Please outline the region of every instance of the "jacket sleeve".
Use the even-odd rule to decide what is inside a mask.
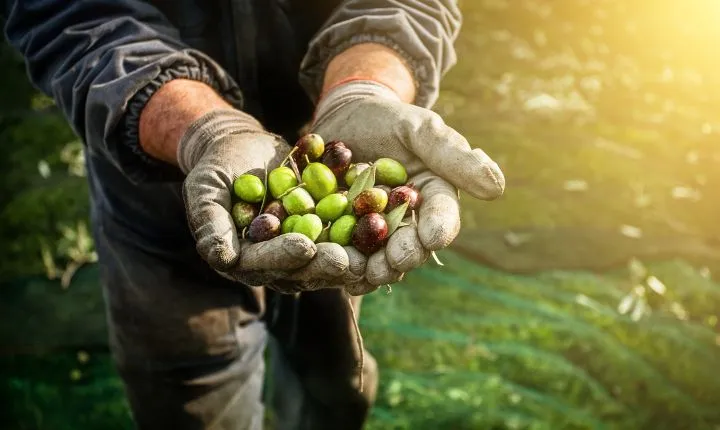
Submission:
[[[309,44],[307,53],[301,65],[300,82],[313,100],[317,100],[321,89],[326,66],[335,55],[356,44],[370,42],[379,43],[393,49],[406,60],[413,72],[417,87],[417,96],[414,103],[423,107],[431,107],[437,100],[441,78],[456,62],[454,43],[461,27],[462,17],[456,0],[345,0],[335,10]]]
[[[156,8],[140,0],[85,0],[81,1],[35,0],[4,0],[5,34],[8,41],[24,57],[31,82],[44,93],[53,98],[77,134],[84,142],[89,155],[107,158],[132,181],[158,180],[174,171],[170,166],[155,160],[142,151],[138,139],[139,114],[150,96],[164,83],[175,78],[184,78],[206,82],[235,105],[242,103],[239,88],[222,68],[207,56],[184,45],[180,40],[179,33]]]

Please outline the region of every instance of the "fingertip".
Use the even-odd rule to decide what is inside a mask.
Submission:
[[[418,235],[421,243],[426,250],[431,251],[435,251],[449,246],[459,233],[461,224],[459,206],[456,197],[446,194],[435,194],[426,199],[421,206],[419,214],[418,229]]]
[[[355,275],[359,276],[363,276],[365,272],[367,263],[367,257],[354,247],[352,245],[343,247],[347,254],[349,259],[349,272]]]
[[[349,264],[349,258],[347,253],[341,245],[330,242],[323,242],[318,244],[317,245],[317,252],[315,256],[317,263],[324,275],[323,277],[327,279],[340,276],[348,270]]]
[[[459,233],[459,223],[455,226],[443,225],[444,220],[438,220],[430,218],[427,218],[424,224],[425,225],[418,230],[419,234],[420,240],[424,247],[429,251],[436,251],[447,247],[452,243]]]
[[[373,285],[368,282],[364,280],[359,282],[349,284],[344,287],[348,294],[352,296],[361,296],[366,295],[375,291],[381,286],[379,285]]]
[[[291,258],[302,259],[308,261],[316,255],[317,251],[317,245],[306,236],[298,233],[285,233],[272,240],[278,240],[282,242],[281,246],[286,254]]]
[[[218,244],[213,245],[207,249],[200,241],[197,244],[196,248],[208,265],[215,270],[220,271],[226,271],[233,267],[237,262],[239,258],[239,255],[230,251],[226,245]]]
[[[324,288],[337,287],[335,280],[342,277],[347,272],[349,264],[348,257],[343,247],[337,244],[328,242],[316,243],[317,252],[310,262],[291,274],[289,279],[300,281],[303,283],[303,290],[314,290]]]
[[[237,263],[240,256],[240,242],[233,229],[226,229],[225,234],[221,234],[217,225],[210,224],[205,224],[193,232],[196,239],[196,249],[200,256],[204,260],[214,269],[220,271],[227,270]],[[224,222],[219,216],[216,224],[220,225]]]
[[[397,271],[402,272],[407,272],[422,265],[430,255],[430,251],[426,250],[421,242],[417,229],[413,226],[407,226],[399,229],[392,235],[388,241],[385,254],[390,266]]]
[[[301,235],[286,237],[282,235],[266,241],[254,243],[247,240],[241,240],[240,269],[247,271],[257,270],[274,271],[285,271],[294,270],[304,266],[311,262],[317,251],[316,246],[312,241]]]
[[[404,273],[396,270],[391,267],[387,261],[385,249],[382,249],[371,255],[368,259],[366,271],[366,280],[370,285],[377,286],[394,283],[402,279]]]
[[[468,160],[468,166],[465,166],[463,170],[472,172],[467,181],[467,185],[461,188],[476,198],[489,201],[497,199],[504,193],[505,187],[505,177],[503,172],[497,163],[490,158],[483,150],[476,148],[469,152],[471,156]]]

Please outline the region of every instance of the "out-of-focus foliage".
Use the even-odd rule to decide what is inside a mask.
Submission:
[[[706,245],[715,244],[713,259],[718,260],[720,202],[715,191],[720,187],[720,92],[720,58],[715,53],[720,36],[720,3],[713,0],[561,0],[465,0],[462,4],[466,16],[458,45],[458,63],[443,83],[443,94],[435,109],[463,133],[472,145],[484,148],[506,172],[507,192],[500,201],[489,204],[463,199],[464,233],[457,244],[472,254],[503,268],[528,268],[553,266],[586,267],[618,262],[638,248],[653,256],[682,255],[705,265]],[[499,245],[485,238],[495,231],[528,229],[544,229],[542,234],[523,236],[522,245],[498,251]],[[539,241],[552,241],[554,250],[545,253]],[[583,234],[582,242],[572,231]]]
[[[444,267],[426,267],[411,275],[388,297],[379,293],[368,297],[362,321],[366,342],[381,362],[384,374],[379,405],[374,412],[373,429],[416,429],[421,428],[474,429],[711,429],[720,424],[720,412],[716,407],[720,394],[720,382],[707,377],[720,363],[716,312],[720,304],[720,286],[681,261],[650,265],[641,285],[626,269],[602,276],[586,272],[549,272],[534,276],[514,276],[491,270],[450,254],[443,255]],[[617,309],[634,286],[646,285],[649,278],[651,284],[664,283],[663,295],[648,287],[644,312],[625,316]],[[697,297],[703,297],[704,304],[699,307]]]
[[[3,358],[0,362],[0,396],[4,399],[3,412],[0,416],[0,428],[11,430],[37,430],[41,429],[64,430],[128,430],[132,428],[132,422],[126,400],[123,396],[122,386],[106,353],[95,353],[84,351],[73,353],[56,353],[50,359],[30,356],[22,356]]]
[[[0,279],[8,279],[16,276],[55,271],[60,277],[69,262],[71,270],[76,264],[72,262],[94,261],[92,246],[78,241],[88,217],[88,190],[84,172],[82,145],[77,139],[61,114],[53,108],[52,100],[35,91],[28,83],[22,61],[5,44],[0,49],[0,82],[4,82],[2,89],[2,103],[0,107],[0,140],[3,144],[3,155],[0,159],[2,178],[0,185],[0,241],[3,245],[3,258],[0,262]]]

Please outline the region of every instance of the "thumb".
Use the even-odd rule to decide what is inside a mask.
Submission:
[[[411,109],[417,109],[421,111],[411,117],[419,119],[419,123],[409,125],[405,142],[409,149],[432,171],[456,187],[479,199],[486,200],[494,200],[503,194],[505,186],[505,177],[499,167],[485,152],[478,148],[472,149],[467,140],[458,132],[446,124],[439,115],[432,111],[415,106],[410,106]]]

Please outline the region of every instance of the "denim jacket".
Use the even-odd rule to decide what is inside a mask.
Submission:
[[[196,0],[4,0],[5,37],[25,58],[32,83],[55,100],[76,133],[86,145],[88,155],[104,158],[132,183],[161,178],[173,170],[143,153],[138,144],[138,119],[144,104],[163,83],[175,78],[190,78],[208,83],[235,105],[254,115],[269,129],[282,134],[309,118],[322,81],[324,68],[332,56],[355,43],[373,41],[392,47],[409,62],[418,83],[418,104],[429,108],[436,99],[440,78],[455,62],[454,41],[460,28],[461,16],[455,0]]]

